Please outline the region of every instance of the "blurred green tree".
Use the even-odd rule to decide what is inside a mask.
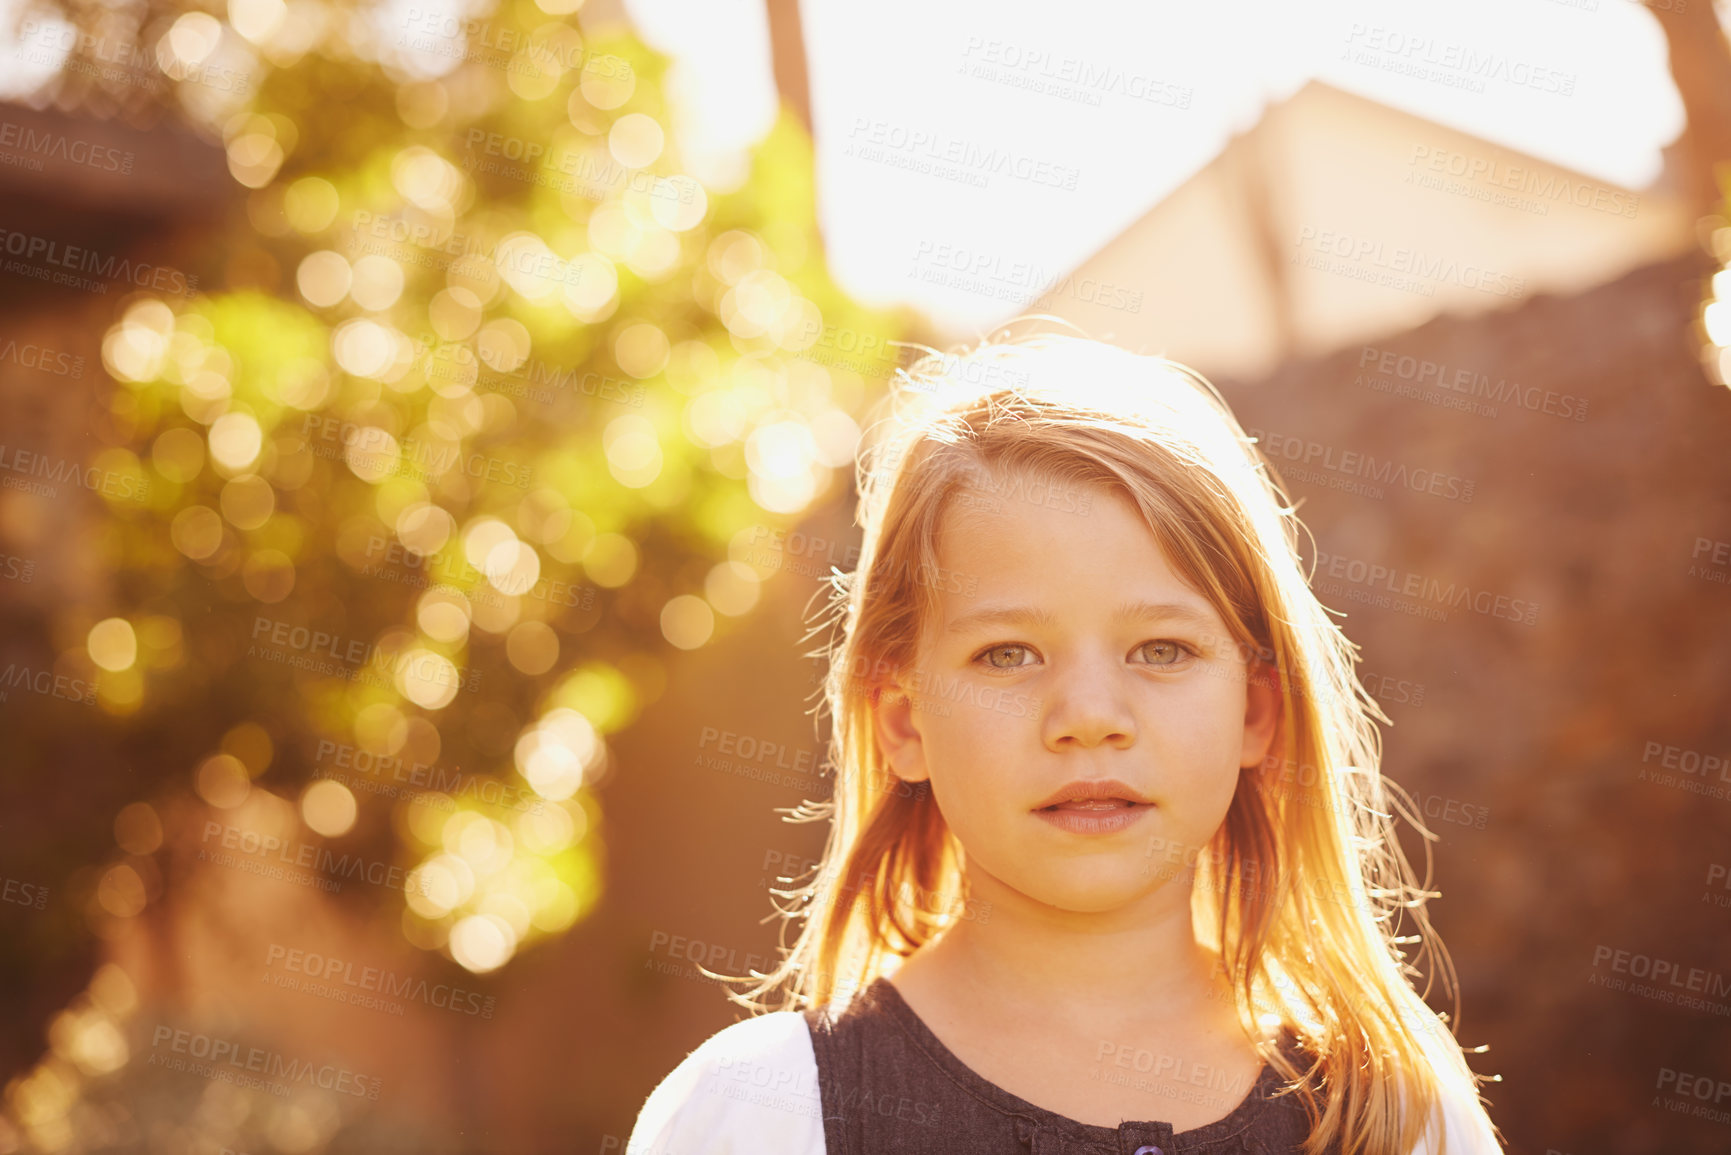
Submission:
[[[114,848],[67,896],[94,930],[187,899],[156,861],[189,803],[258,837],[291,835],[324,848],[313,861],[332,880],[375,860],[401,867],[401,886],[343,888],[362,916],[399,919],[409,941],[480,974],[579,921],[600,895],[602,811],[593,790],[609,771],[606,742],[659,693],[669,650],[700,647],[755,605],[766,568],[751,542],[790,523],[850,479],[859,408],[893,364],[884,354],[899,322],[850,302],[827,276],[816,231],[809,138],[786,113],[754,151],[742,180],[705,183],[684,171],[670,134],[665,61],[620,25],[584,29],[570,0],[516,1],[467,17],[426,8],[341,6],[316,0],[232,0],[221,16],[195,6],[75,7],[56,84],[67,107],[166,109],[221,141],[245,208],[215,230],[222,274],[126,298],[102,340],[109,445],[89,463],[107,476],[105,541],[119,604],[64,608],[56,670],[87,682],[127,753],[132,806],[90,816]],[[126,1056],[93,1043],[125,1013],[125,980],[110,971],[56,1021],[47,1058],[7,1090],[14,1136],[47,1147],[81,1147],[80,1083],[124,1067]]]

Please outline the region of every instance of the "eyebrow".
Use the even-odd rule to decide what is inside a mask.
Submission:
[[[1055,619],[1049,611],[1023,606],[1003,606],[985,608],[961,615],[948,623],[944,633],[954,634],[989,626],[1014,624],[1036,626],[1051,626]],[[1133,620],[1168,620],[1198,626],[1214,625],[1213,614],[1186,603],[1159,603],[1144,601],[1131,601],[1120,605],[1113,615],[1113,620],[1119,622]]]

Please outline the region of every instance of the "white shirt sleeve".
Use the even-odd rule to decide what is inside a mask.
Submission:
[[[641,1109],[623,1155],[826,1155],[816,1062],[808,1027],[801,1014],[788,1010],[749,1018],[718,1031],[690,1054],[656,1086]]]
[[[1441,1108],[1447,1143],[1447,1155],[1505,1155],[1495,1136],[1487,1114],[1478,1102],[1463,1102],[1457,1094],[1445,1093],[1442,1097]],[[1435,1121],[1432,1119],[1410,1155],[1437,1155],[1441,1149],[1437,1142]]]

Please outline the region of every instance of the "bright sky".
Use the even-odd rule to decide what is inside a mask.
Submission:
[[[1214,157],[1230,139],[1311,77],[1612,183],[1643,190],[1658,176],[1661,147],[1674,140],[1684,123],[1658,23],[1636,0],[1221,0],[1216,4],[1079,0],[1057,7],[1047,0],[803,0],[804,21],[818,151],[819,210],[833,272],[848,291],[871,304],[910,303],[954,336],[982,330],[1021,306],[921,280],[934,247],[946,245],[1055,278],[1074,268]],[[744,152],[768,130],[776,108],[764,0],[622,0],[643,38],[674,58],[675,131],[689,169],[713,188],[734,187],[744,176]],[[7,34],[23,0],[0,0],[0,98],[59,66],[42,35],[13,38]],[[492,0],[427,0],[423,7],[489,9]],[[410,0],[378,0],[387,13]],[[592,0],[598,12],[619,0]]]
[[[1684,119],[1657,20],[1633,0],[1329,0],[1301,3],[1243,0],[1206,4],[1076,2],[1057,7],[1046,0],[805,0],[802,6],[811,80],[821,218],[833,271],[846,290],[873,304],[908,302],[952,332],[988,327],[1020,307],[921,281],[912,268],[919,245],[952,244],[1060,276],[1105,244],[1221,151],[1228,140],[1310,77],[1615,184],[1641,190],[1659,176],[1661,148],[1676,138]],[[676,130],[704,181],[729,181],[727,155],[759,138],[773,116],[774,100],[763,0],[626,0],[625,8],[647,40],[678,58],[683,92]],[[996,149],[1017,167],[995,172],[983,188],[943,169],[945,159],[976,160]]]

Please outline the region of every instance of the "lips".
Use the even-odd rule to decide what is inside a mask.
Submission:
[[[1070,782],[1035,806],[1034,810],[1047,811],[1060,808],[1100,809],[1152,804],[1153,799],[1118,779],[1084,779]]]
[[[1111,835],[1122,831],[1141,821],[1157,808],[1151,804],[1120,801],[1115,803],[1104,800],[1071,801],[1070,802],[1033,811],[1034,817],[1060,830],[1076,835]]]
[[[1089,812],[1125,809],[1146,804],[1118,798],[1109,799],[1078,799],[1039,809],[1049,812],[1060,810]]]
[[[1061,788],[1033,809],[1034,815],[1060,829],[1074,834],[1101,835],[1119,832],[1137,822],[1156,806],[1152,799],[1119,780],[1111,779],[1077,780]]]

